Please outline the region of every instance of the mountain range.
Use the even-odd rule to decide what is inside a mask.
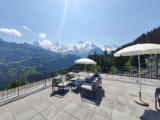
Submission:
[[[110,47],[106,46],[98,46],[90,42],[88,42],[80,41],[73,45],[65,46],[59,43],[53,43],[47,40],[38,41],[33,44],[24,43],[20,43],[8,42],[1,39],[0,40],[0,56],[1,54],[0,61],[0,80],[3,84],[0,85],[0,89],[3,86],[7,85],[9,81],[16,79],[18,79],[18,76],[22,77],[26,76],[29,81],[37,80],[39,79],[43,79],[44,73],[55,72],[56,72],[60,70],[65,69],[73,65],[75,60],[80,58],[83,57],[87,57],[88,54],[92,54],[95,52],[101,54],[106,48],[108,51],[113,50],[117,47],[115,46]]]
[[[86,57],[90,54],[93,54],[95,52],[98,54],[102,54],[106,49],[108,53],[109,53],[117,48],[117,46],[115,45],[109,45],[111,46],[104,45],[100,46],[102,45],[95,45],[94,43],[86,41],[80,41],[74,44],[70,45],[63,45],[59,43],[55,42],[52,42],[48,40],[40,40],[42,41],[37,41],[34,43],[33,44],[40,47],[44,49],[46,49],[53,52],[64,54],[69,54],[76,55],[82,57]]]
[[[2,84],[0,84],[0,87],[5,85],[11,80],[18,79],[18,76],[22,77],[27,76],[29,81],[35,80],[42,79],[44,75],[44,73],[55,72],[69,67],[74,64],[74,61],[79,58],[78,56],[69,54],[64,55],[59,53],[49,51],[33,45],[25,43],[21,44],[19,44],[11,42],[7,42],[3,40],[0,39],[0,56],[1,54],[0,61],[0,83],[4,83]]]

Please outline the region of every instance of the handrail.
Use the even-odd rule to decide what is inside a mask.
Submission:
[[[28,94],[30,94],[34,92],[50,86],[51,86],[52,80],[52,78],[47,78],[49,79],[40,80],[36,82],[31,83],[29,82],[25,85],[16,87],[16,88],[9,89],[5,89],[1,91],[0,92],[0,106],[7,103],[8,102],[18,98],[24,96]]]

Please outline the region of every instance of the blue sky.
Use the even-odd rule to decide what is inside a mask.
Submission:
[[[89,41],[97,44],[104,45],[117,45],[119,46],[132,41],[142,34],[152,30],[154,28],[160,26],[160,13],[159,15],[160,7],[160,0],[0,0],[0,38],[5,40],[19,43],[24,42],[32,43],[38,40],[46,39],[53,42],[59,42],[63,44],[70,44],[75,43],[78,41]]]

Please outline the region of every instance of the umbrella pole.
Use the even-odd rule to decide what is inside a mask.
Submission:
[[[89,76],[89,73],[87,74],[86,68],[86,63],[85,65],[85,74],[86,74]]]
[[[141,88],[140,75],[141,71],[140,64],[140,55],[138,55],[138,59],[139,69],[139,81],[138,79],[140,88],[139,91],[139,98],[141,101]]]
[[[138,59],[139,69],[139,74],[138,78],[140,78],[138,80],[140,89],[139,90],[139,98],[136,98],[135,101],[137,104],[144,106],[149,106],[149,104],[141,99],[141,88],[140,75],[141,70],[140,69],[140,55],[138,55]]]

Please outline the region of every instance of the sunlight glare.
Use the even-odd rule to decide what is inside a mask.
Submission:
[[[59,34],[60,36],[63,31],[65,23],[67,16],[68,4],[68,0],[64,0],[65,4],[64,2],[64,8],[61,19],[59,31]]]

